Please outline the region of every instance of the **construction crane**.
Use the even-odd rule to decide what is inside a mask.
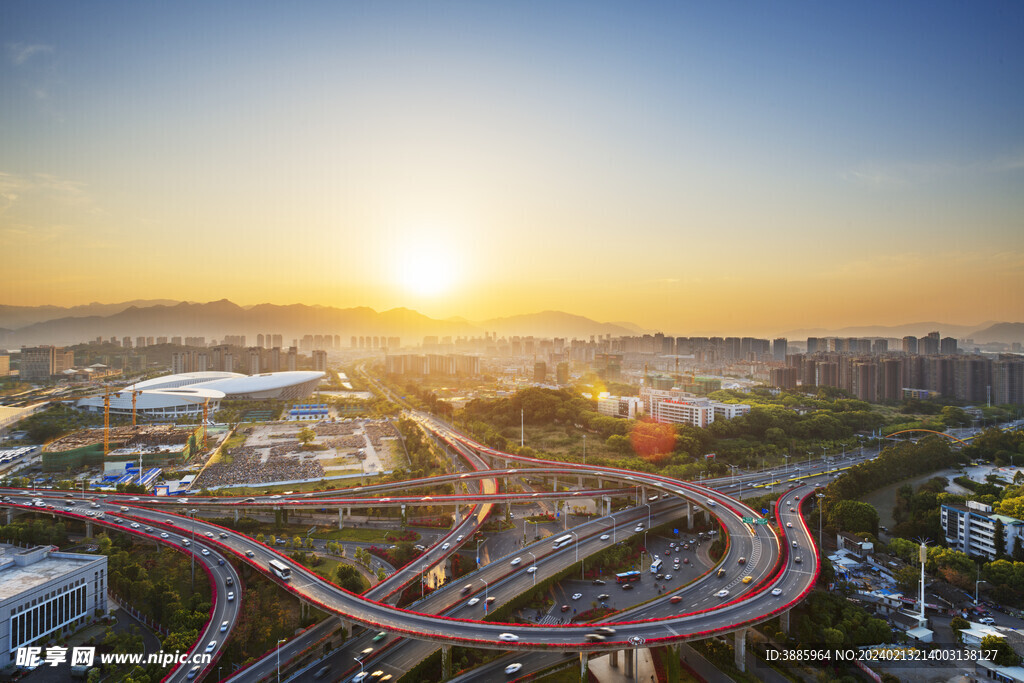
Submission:
[[[138,394],[142,393],[141,390],[131,390],[132,398],[132,426],[135,427],[136,425],[136,402]]]
[[[208,445],[207,440],[208,412],[209,402],[209,398],[206,398],[203,404],[203,449],[206,450]]]

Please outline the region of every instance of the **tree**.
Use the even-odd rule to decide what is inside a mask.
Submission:
[[[296,535],[292,540],[292,546],[297,549],[302,548],[303,546],[303,541],[300,536]]]
[[[1022,546],[1019,536],[1015,536],[1014,539],[1012,549],[1012,557],[1015,562],[1024,562],[1024,546]]]
[[[1001,519],[997,518],[994,527],[994,544],[997,558],[1002,558],[1005,554],[1005,526]]]
[[[955,616],[951,621],[950,626],[958,642],[962,642],[962,630],[970,627],[970,623],[965,619],[960,616]]]
[[[363,589],[363,578],[360,572],[355,567],[345,564],[339,564],[336,573],[337,582],[339,586],[353,593],[361,593]]]
[[[297,438],[301,445],[304,449],[309,447],[316,437],[316,432],[311,428],[305,425],[298,433]]]
[[[877,536],[878,532],[879,518],[877,510],[869,504],[854,500],[840,500],[827,507],[827,519],[829,526],[839,530],[855,533],[865,532]]]
[[[905,566],[896,571],[894,577],[897,583],[904,591],[911,592],[916,591],[919,585],[919,571],[913,567]]]
[[[981,651],[995,652],[994,657],[987,657],[998,665],[1003,666],[1015,666],[1020,663],[1021,659],[1009,645],[1005,638],[990,635],[983,637],[980,646]]]

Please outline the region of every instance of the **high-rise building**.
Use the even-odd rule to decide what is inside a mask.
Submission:
[[[888,353],[888,340],[880,338],[873,340],[871,352],[876,355],[882,355]]]
[[[785,362],[787,353],[788,341],[786,338],[776,338],[773,342],[772,350],[773,360],[777,362]]]
[[[4,353],[0,355],[0,377],[7,377],[10,373],[10,358],[8,354]]]
[[[248,364],[248,373],[251,375],[258,375],[261,371],[262,345],[257,345],[259,346],[249,348],[247,352]]]
[[[939,352],[943,355],[956,355],[958,352],[958,344],[956,339],[952,337],[943,337],[939,343]]]
[[[281,346],[274,346],[269,353],[269,372],[277,372],[281,371]]]
[[[798,371],[796,367],[788,367],[784,368],[771,368],[770,373],[770,382],[771,386],[783,389],[795,389],[797,385]]]
[[[807,354],[810,355],[817,353],[820,350],[825,350],[820,348],[821,344],[821,340],[816,337],[807,337]]]
[[[538,361],[534,363],[534,381],[542,383],[546,381],[546,376],[547,370],[545,361]]]
[[[940,339],[939,332],[931,332],[927,335],[919,340],[919,352],[923,355],[935,355],[939,354],[940,348]]]
[[[322,372],[327,372],[327,351],[318,349],[313,351],[312,355],[313,363],[313,369]]]
[[[556,382],[563,385],[569,383],[569,364],[563,361],[558,363],[556,366]]]
[[[919,345],[917,337],[911,336],[906,336],[902,338],[902,351],[906,354],[917,354]]]
[[[298,350],[295,345],[288,348],[287,363],[287,367],[288,371],[297,371],[297,360]]]
[[[56,372],[56,361],[57,347],[46,345],[37,347],[25,347],[21,348],[19,377],[24,380],[33,381],[50,379]]]
[[[1019,405],[1024,404],[1024,359],[1017,356],[1002,356],[992,364],[992,400],[994,404],[1014,404]]]

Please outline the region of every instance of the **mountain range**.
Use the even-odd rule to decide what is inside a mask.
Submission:
[[[473,321],[455,317],[440,321],[404,307],[381,312],[367,307],[344,308],[299,304],[280,305],[267,303],[244,307],[227,300],[202,303],[159,299],[130,301],[114,304],[93,303],[74,307],[40,306],[0,306],[0,345],[11,347],[40,344],[66,345],[115,336],[201,336],[219,339],[228,334],[246,334],[254,344],[256,333],[283,334],[285,345],[306,334],[339,334],[344,337],[365,335],[401,337],[404,344],[418,344],[424,336],[482,336],[485,332],[505,336],[522,336],[582,338],[609,334],[615,336],[654,333],[631,322],[602,322],[565,312],[550,311]],[[891,326],[855,326],[838,329],[809,328],[792,330],[780,335],[799,341],[809,336],[884,337],[923,336],[932,331],[960,339],[971,338],[978,344],[997,342],[1009,343],[1024,340],[1024,323],[989,321],[973,326],[933,322],[922,322]]]

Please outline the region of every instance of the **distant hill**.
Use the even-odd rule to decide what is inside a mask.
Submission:
[[[46,306],[20,306],[0,305],[0,327],[10,330],[19,328],[39,322],[67,317],[110,316],[133,306],[140,307],[159,305],[171,305],[179,302],[172,300],[156,299],[154,300],[137,300],[126,302],[109,304],[93,303],[70,307]]]
[[[913,336],[922,337],[933,331],[939,331],[942,337],[951,336],[957,338],[965,338],[974,336],[977,330],[982,329],[995,325],[995,321],[987,321],[976,325],[957,325],[948,323],[932,322],[920,322],[889,326],[872,325],[864,326],[853,326],[837,329],[813,328],[800,329],[788,331],[780,335],[792,339],[803,339],[807,337],[837,336],[842,337],[873,337],[900,338],[906,336]]]
[[[600,323],[585,317],[557,311],[542,311],[544,312],[491,319],[476,324],[489,332],[495,332],[500,336],[518,335],[522,336],[587,338],[591,335],[611,334],[615,336],[632,335],[635,331],[620,324],[610,323]],[[632,328],[639,329],[634,324]]]
[[[970,336],[977,343],[983,343],[1000,342],[1009,344],[1015,342],[1024,342],[1024,323],[1020,322],[1013,323],[1005,322],[1000,323],[996,323],[986,328],[974,331]]]
[[[408,308],[398,308],[381,312],[365,307],[343,309],[325,306],[261,304],[243,307],[226,299],[207,303],[171,302],[152,305],[110,305],[120,310],[108,315],[64,316],[28,324],[0,335],[0,342],[9,346],[41,344],[74,344],[101,337],[143,336],[202,336],[219,339],[228,334],[245,334],[253,344],[256,334],[283,334],[286,347],[294,339],[307,334],[371,335],[400,336],[404,345],[418,345],[424,336],[478,336],[491,331],[504,335],[556,336],[585,338],[601,334],[633,334],[628,328],[562,312],[552,311],[496,319],[475,323],[459,319],[436,320]],[[78,307],[81,313],[87,307]]]

